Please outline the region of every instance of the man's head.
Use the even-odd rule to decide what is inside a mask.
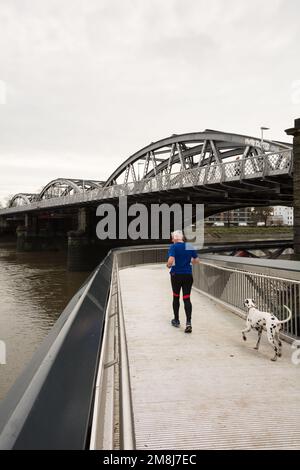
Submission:
[[[182,242],[184,240],[184,236],[182,231],[181,230],[177,230],[173,232],[172,231],[171,237],[172,235],[172,240],[174,243],[178,242]]]

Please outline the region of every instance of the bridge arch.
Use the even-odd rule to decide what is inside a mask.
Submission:
[[[99,181],[92,180],[76,179],[71,179],[59,178],[49,182],[42,190],[38,196],[38,200],[48,199],[52,198],[72,195],[79,194],[85,191],[89,191],[99,189],[103,186],[103,182]]]
[[[290,144],[266,140],[262,143],[260,139],[253,137],[210,130],[205,130],[204,132],[200,132],[177,135],[175,134],[170,137],[152,143],[132,155],[117,168],[106,181],[105,186],[110,186],[119,183],[124,183],[152,177],[162,173],[173,173],[179,171],[207,165],[213,165],[218,164],[227,159],[232,159],[237,157],[244,158],[272,152],[277,152],[292,148]]]
[[[19,193],[15,195],[14,195],[9,202],[8,207],[16,207],[29,204],[33,202],[37,197],[38,196],[37,194],[27,193]]]

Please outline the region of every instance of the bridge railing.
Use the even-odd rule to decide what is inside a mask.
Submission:
[[[229,261],[225,267],[205,259],[198,265],[194,267],[194,286],[211,297],[228,305],[237,309],[242,316],[246,317],[244,302],[246,298],[254,299],[257,306],[260,310],[274,313],[281,320],[285,319],[288,315],[285,305],[292,311],[292,320],[283,325],[283,331],[288,339],[296,338],[300,338],[300,281],[283,277],[254,272],[249,266],[249,271],[238,269],[232,261],[232,267],[228,267]]]
[[[292,153],[290,149],[279,153],[255,156],[239,160],[204,166],[169,174],[160,174],[151,178],[138,181],[125,183],[100,190],[103,199],[121,196],[127,196],[142,193],[154,192],[179,188],[186,187],[206,185],[258,177],[271,176],[282,174],[290,174],[292,167]]]
[[[70,196],[45,199],[16,207],[0,209],[0,215],[24,211],[41,209],[49,207],[69,206],[69,205],[85,203],[124,196],[128,196],[143,193],[148,193],[194,186],[202,186],[230,182],[241,181],[253,178],[263,178],[269,176],[275,176],[283,174],[291,174],[293,166],[292,150],[285,150],[277,153],[260,155],[233,161],[199,167],[170,174],[162,173],[150,178],[87,191]]]

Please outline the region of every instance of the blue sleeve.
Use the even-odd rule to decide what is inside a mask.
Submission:
[[[176,246],[172,245],[169,247],[168,254],[168,259],[170,256],[175,257],[175,247]]]
[[[188,242],[186,242],[186,248],[188,251],[188,253],[193,259],[198,258],[198,254],[196,250],[194,248],[192,244]]]

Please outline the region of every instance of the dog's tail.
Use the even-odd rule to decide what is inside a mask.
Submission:
[[[291,318],[292,317],[292,313],[290,309],[285,305],[284,304],[284,308],[289,312],[289,316],[284,320],[278,322],[281,324],[287,323]]]

